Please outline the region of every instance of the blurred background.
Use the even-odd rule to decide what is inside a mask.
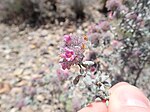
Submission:
[[[70,98],[68,94],[70,91],[66,89],[69,84],[71,84],[71,81],[65,79],[70,75],[73,75],[77,68],[72,69],[72,73],[67,71],[68,70],[64,71],[60,69],[59,61],[60,57],[59,56],[60,52],[59,49],[61,45],[62,36],[65,34],[74,33],[78,33],[82,35],[86,34],[90,25],[100,22],[98,21],[106,19],[109,11],[106,5],[107,0],[0,0],[0,112],[75,112],[81,108],[80,101],[81,96],[77,94]],[[150,97],[150,68],[148,64],[138,78],[136,86],[143,90],[148,97]],[[115,83],[126,80],[130,77],[123,78],[117,75]],[[122,3],[126,3],[127,0],[121,0]],[[128,8],[131,8],[130,4],[128,4]],[[63,74],[63,77],[59,76]]]

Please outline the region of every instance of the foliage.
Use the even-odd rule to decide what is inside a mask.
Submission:
[[[75,72],[74,76],[71,76],[73,80],[73,84],[77,87],[75,87],[70,83],[70,90],[78,88],[78,91],[82,91],[81,93],[83,106],[84,105],[90,102],[98,99],[107,102],[109,99],[109,95],[108,90],[110,86],[120,81],[127,81],[136,86],[139,77],[143,70],[150,62],[150,39],[149,26],[150,22],[149,17],[149,2],[144,0],[138,0],[135,2],[135,6],[128,8],[128,4],[124,4],[120,1],[108,0],[105,6],[108,8],[109,12],[108,18],[104,20],[100,20],[100,22],[91,26],[85,37],[73,34],[65,35],[64,38],[64,46],[60,48],[62,49],[61,55],[62,59],[60,62],[63,69],[70,69],[71,66],[76,65],[79,67],[79,73]],[[88,54],[84,53],[88,48]],[[78,49],[76,52],[76,47]],[[86,43],[83,41],[86,40]]]
[[[87,18],[90,19],[95,19],[91,10],[90,7],[95,8],[95,3],[98,7],[97,3],[99,4],[101,3],[97,0],[0,0],[0,21],[5,23],[12,24],[20,24],[24,22],[27,24],[32,25],[33,23],[33,26],[48,23],[54,23],[65,22],[67,18],[68,19],[72,21],[83,20]]]

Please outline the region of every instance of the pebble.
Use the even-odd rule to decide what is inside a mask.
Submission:
[[[71,33],[75,32],[76,29],[73,27],[69,27],[71,28],[66,29],[67,33]]]
[[[23,107],[21,111],[22,112],[34,112],[32,108],[28,106],[27,107]]]
[[[48,31],[46,30],[42,30],[41,33],[41,35],[39,36],[44,37],[48,35]]]
[[[22,74],[24,70],[25,69],[17,68],[14,72],[13,74],[16,76],[18,76]]]
[[[18,87],[24,86],[28,84],[28,82],[24,80],[21,81],[16,84],[17,88]]]
[[[22,79],[27,80],[31,80],[31,76],[30,75],[26,75],[22,77]]]
[[[36,49],[37,47],[37,45],[35,44],[31,44],[30,47],[32,49]]]
[[[113,53],[113,49],[110,45],[110,47],[106,48],[103,52],[104,55],[108,56]]]
[[[32,70],[31,69],[27,69],[23,71],[23,75],[28,75],[32,74]]]
[[[43,112],[51,112],[53,109],[53,107],[49,105],[42,105],[41,109],[42,109]]]
[[[36,98],[38,101],[43,102],[45,98],[44,97],[43,95],[37,95]]]
[[[18,108],[13,108],[9,111],[12,112],[17,112],[18,110]]]
[[[32,36],[31,36],[29,36],[27,37],[30,42],[33,38]]]
[[[0,94],[6,93],[10,91],[11,89],[11,88],[10,84],[6,83],[0,83]]]
[[[87,22],[86,22],[81,25],[85,28],[89,26],[90,24]]]
[[[19,87],[13,87],[11,91],[9,92],[13,95],[11,96],[15,96],[17,94],[21,94],[22,93],[22,89]]]

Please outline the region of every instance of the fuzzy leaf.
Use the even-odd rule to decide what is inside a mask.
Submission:
[[[94,62],[92,61],[85,61],[81,64],[83,64],[83,66],[90,66],[94,65]]]
[[[106,105],[108,108],[109,103],[108,99],[107,101],[106,99]]]

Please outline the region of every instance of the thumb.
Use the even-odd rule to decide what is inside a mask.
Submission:
[[[91,103],[91,104],[84,108],[77,112],[107,112],[107,108],[105,103],[103,102],[95,102]]]
[[[120,87],[119,84],[112,88],[113,89],[109,91],[112,92],[110,96],[109,107],[108,112],[150,112],[150,103],[149,101],[141,91],[137,88],[126,83],[126,84],[119,83],[122,85]]]

